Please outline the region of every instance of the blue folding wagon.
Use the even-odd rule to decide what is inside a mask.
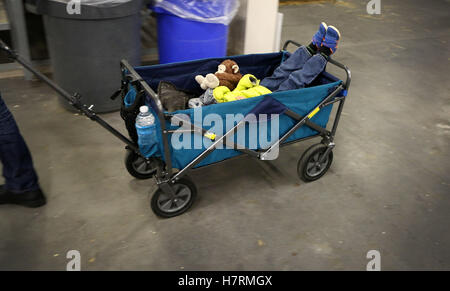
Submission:
[[[81,103],[79,94],[71,95],[33,68],[17,54],[0,41],[0,49],[6,51],[10,57],[20,63],[64,97],[76,108],[126,143],[127,152],[125,162],[128,172],[139,180],[155,177],[158,187],[151,199],[151,207],[155,214],[161,217],[172,217],[182,214],[192,206],[197,194],[196,186],[186,174],[191,170],[214,164],[236,157],[246,155],[262,160],[276,159],[278,149],[283,146],[321,136],[321,141],[308,148],[299,159],[297,169],[299,177],[306,182],[317,180],[327,172],[333,160],[334,139],[351,80],[350,69],[329,57],[328,62],[345,71],[346,77],[345,82],[325,71],[307,88],[272,93],[267,95],[201,107],[201,115],[197,109],[188,109],[171,112],[165,111],[156,92],[160,81],[169,81],[178,88],[200,95],[202,91],[194,79],[196,75],[205,75],[216,70],[218,65],[225,59],[231,59],[237,62],[242,74],[252,74],[260,80],[269,75],[290,55],[286,50],[288,44],[301,45],[293,41],[286,41],[281,52],[276,53],[243,55],[220,58],[203,59],[191,61],[133,68],[124,60],[120,63],[123,76],[121,89],[116,92],[112,98],[120,96],[124,99],[121,113],[131,138],[124,136],[98,116],[92,109]],[[155,117],[157,138],[153,145],[139,147],[134,122],[140,106],[144,104],[148,105]],[[334,103],[339,103],[331,130],[326,128]],[[212,114],[224,120],[221,126],[205,121]],[[241,117],[231,124],[224,121],[230,115]],[[185,145],[181,147],[173,143],[174,135]],[[267,136],[266,143],[254,139],[262,136]],[[276,136],[271,136],[274,122],[276,122]]]

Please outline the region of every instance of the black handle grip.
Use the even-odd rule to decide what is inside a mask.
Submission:
[[[1,38],[0,40],[0,48],[4,50],[5,50],[9,49],[7,45],[6,44]]]
[[[7,54],[9,58],[16,59],[17,59],[17,54],[10,48],[9,47],[1,38],[0,41],[0,50],[2,50]]]
[[[6,43],[1,39],[0,40],[0,49],[6,52],[9,52],[10,50],[10,49]]]

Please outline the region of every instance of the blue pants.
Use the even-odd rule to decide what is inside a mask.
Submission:
[[[0,159],[3,166],[3,175],[6,182],[4,188],[10,191],[19,193],[29,191],[36,190],[39,188],[37,175],[33,167],[31,155],[12,115],[0,95]]]
[[[275,70],[272,76],[264,78],[259,84],[274,92],[277,91],[282,91],[303,88],[311,83],[325,68],[327,61],[321,54],[317,54],[313,55],[308,51],[306,47],[303,46],[299,48],[285,61]]]

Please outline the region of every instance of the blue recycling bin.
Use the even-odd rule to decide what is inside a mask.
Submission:
[[[159,61],[161,64],[213,57],[222,57],[226,56],[228,33],[228,25],[235,14],[240,2],[233,0],[211,0],[207,1],[179,0],[165,0],[150,7],[157,15],[158,37]]]

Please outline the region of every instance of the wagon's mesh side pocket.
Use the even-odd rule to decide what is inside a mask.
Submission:
[[[139,114],[139,110],[140,106],[145,105],[145,100],[144,95],[139,89],[139,91],[133,86],[129,83],[127,92],[123,94],[122,98],[123,98],[121,107],[120,114],[125,123],[128,133],[132,141],[137,144],[138,140],[138,137],[135,125],[135,121],[138,114]]]

